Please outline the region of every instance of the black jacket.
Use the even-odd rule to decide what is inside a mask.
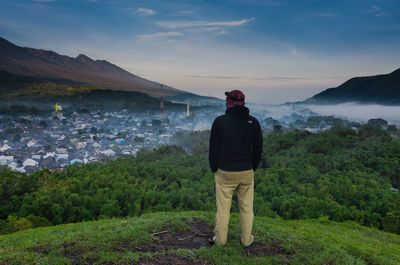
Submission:
[[[226,110],[225,115],[220,116],[215,119],[212,125],[211,131],[209,151],[209,161],[212,172],[216,172],[218,168],[227,171],[242,171],[251,169],[256,170],[260,162],[261,158],[263,143],[262,133],[260,125],[257,119],[249,114],[249,108],[242,106],[235,106]]]

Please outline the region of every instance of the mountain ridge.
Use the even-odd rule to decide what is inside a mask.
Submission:
[[[369,104],[400,105],[400,68],[388,74],[382,74],[370,76],[355,77],[346,81],[337,87],[327,89],[309,98],[301,103],[330,104],[337,104],[351,102],[364,103]]]
[[[173,96],[183,94],[192,94],[192,93],[181,90],[152,81],[143,78],[133,74],[114,64],[105,60],[94,60],[84,54],[80,54],[74,58],[64,55],[62,55],[50,50],[38,49],[17,46],[0,36],[0,71],[5,71],[13,74],[46,78],[55,78],[74,81],[102,87],[113,90],[118,90],[140,92],[156,97],[163,96]]]

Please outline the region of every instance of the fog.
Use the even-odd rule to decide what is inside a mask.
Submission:
[[[283,104],[279,105],[267,104],[249,104],[247,105],[250,109],[252,113],[259,117],[271,117],[278,120],[285,119],[291,115],[296,114],[302,116],[314,116],[318,115],[327,116],[332,116],[357,122],[364,123],[373,118],[383,118],[391,124],[400,125],[400,106],[389,106],[374,104],[368,104],[368,105],[353,103],[343,103],[345,104],[331,105],[321,105],[299,104]]]
[[[352,120],[361,122],[365,122],[369,119],[374,118],[381,118],[387,120],[389,123],[400,124],[400,106],[390,106],[380,105],[374,104],[364,105],[353,103],[344,103],[346,104],[330,105],[308,105],[304,106],[312,111],[322,115],[332,115],[345,118]]]

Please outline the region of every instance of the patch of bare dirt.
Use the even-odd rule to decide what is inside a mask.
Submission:
[[[186,231],[181,231],[173,232],[167,228],[163,229],[152,234],[155,239],[154,242],[140,246],[132,246],[131,242],[127,241],[120,242],[115,245],[113,249],[120,251],[125,251],[130,249],[134,249],[138,251],[150,252],[154,252],[171,249],[180,249],[178,248],[193,249],[198,248],[206,246],[210,246],[209,240],[213,235],[213,231],[212,227],[203,221],[199,220],[195,220],[189,224],[190,229]]]
[[[98,258],[94,257],[85,257],[85,255],[88,251],[86,248],[86,250],[78,246],[73,242],[64,242],[62,245],[62,255],[70,259],[72,265],[89,265],[93,264],[96,260]]]
[[[42,244],[29,248],[27,249],[30,250],[31,250],[38,254],[44,255],[48,255],[50,253],[51,247],[48,245],[40,245]]]
[[[174,255],[170,255],[166,256],[158,256],[154,258],[148,258],[139,260],[139,261],[138,265],[208,265],[212,264],[208,262],[203,260],[195,260],[191,258]]]
[[[267,256],[282,255],[288,257],[289,253],[286,251],[284,249],[278,241],[274,241],[267,243],[255,242],[250,246],[246,248],[245,247],[245,251],[248,256]]]

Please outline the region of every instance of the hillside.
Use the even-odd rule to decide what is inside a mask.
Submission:
[[[159,110],[160,106],[160,99],[148,95],[140,92],[115,90],[105,89],[100,87],[63,79],[37,77],[18,75],[0,71],[0,96],[2,99],[0,106],[0,110],[3,105],[7,106],[11,104],[18,105],[27,105],[27,107],[35,106],[41,109],[52,110],[54,102],[71,106],[75,109],[98,110],[98,109],[111,110],[125,109],[138,111],[139,110]],[[166,100],[164,102],[165,108],[169,110],[182,110],[186,107],[178,103],[172,103]]]
[[[228,243],[225,247],[210,246],[207,241],[207,236],[212,235],[214,212],[159,212],[159,213],[145,214],[140,217],[132,217],[121,219],[110,219],[26,230],[21,232],[0,236],[0,264],[159,264],[238,264],[275,264],[297,264],[301,265],[314,264],[359,264],[391,265],[400,264],[400,236],[365,227],[349,222],[341,223],[333,222],[322,219],[294,221],[286,221],[265,217],[255,217],[254,234],[257,239],[257,246],[247,251],[242,248],[239,242],[239,220],[237,212],[232,215]]]
[[[81,54],[74,58],[58,54],[52,51],[21,47],[15,45],[5,39],[0,37],[0,71],[5,71],[13,74],[27,76],[43,78],[48,78],[73,81],[109,89],[139,92],[145,93],[151,96],[169,96],[190,93],[173,88],[166,85],[162,87],[159,83],[148,80],[132,74],[116,65],[104,60],[94,60],[85,55]]]
[[[368,103],[391,105],[400,105],[400,69],[399,69],[389,74],[361,77],[356,77],[349,80],[337,87],[327,89],[302,102],[304,103],[329,104],[336,104],[349,102]]]

